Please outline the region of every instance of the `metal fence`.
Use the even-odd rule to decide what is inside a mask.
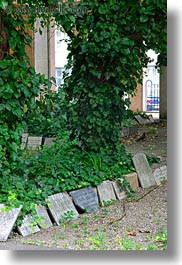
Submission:
[[[146,99],[146,110],[149,111],[159,111],[160,103],[160,99],[159,84],[155,84],[151,81],[153,80],[148,79],[148,81],[147,79],[145,83]]]

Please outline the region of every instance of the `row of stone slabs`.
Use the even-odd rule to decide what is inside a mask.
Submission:
[[[18,227],[18,231],[22,236],[26,236],[36,232],[39,232],[41,228],[48,228],[53,225],[51,219],[53,219],[57,225],[60,225],[61,218],[64,218],[65,214],[71,212],[74,220],[79,216],[78,209],[89,212],[97,211],[99,206],[99,200],[102,206],[107,202],[115,199],[121,200],[127,197],[125,193],[117,183],[116,181],[112,181],[106,180],[99,185],[95,188],[90,187],[72,191],[68,194],[67,192],[60,193],[49,196],[47,200],[48,212],[45,206],[40,205],[36,208],[37,214],[41,219],[40,225],[32,226],[33,221],[33,217],[30,215],[26,215],[21,226]],[[156,185],[160,185],[161,181],[167,179],[167,167],[165,166],[158,168],[153,172],[150,167],[146,158],[145,154],[141,153],[137,153],[133,158],[133,160],[141,187],[146,188]],[[0,203],[0,241],[6,241],[8,237],[11,232],[21,210],[21,206],[17,209],[13,209],[7,212],[3,210],[6,206]],[[48,211],[50,214],[49,216]]]
[[[44,145],[51,146],[54,142],[57,139],[53,137],[31,136],[29,136],[28,133],[24,133],[22,136],[21,148],[24,149],[27,147],[30,148],[35,148],[39,146]]]
[[[22,149],[23,149],[27,148],[25,147],[34,148],[38,146],[44,145],[51,146],[54,142],[57,139],[53,137],[51,139],[51,137],[33,136],[29,136],[29,134],[28,133],[24,133],[22,136]],[[134,117],[138,122],[139,124],[144,125],[150,123],[155,123],[155,120],[154,120],[152,115],[149,115],[148,118],[144,118],[140,115],[139,114],[134,116]]]
[[[39,225],[32,226],[33,221],[33,217],[30,215],[26,215],[21,226],[18,226],[18,231],[22,236],[26,236],[36,232],[40,232],[40,228],[48,228],[52,226],[52,222],[51,220],[52,218],[59,227],[60,221],[67,213],[72,213],[72,218],[75,219],[79,216],[79,210],[83,211],[81,212],[87,211],[88,213],[97,211],[99,207],[99,200],[103,206],[104,202],[118,199],[121,200],[125,197],[125,192],[120,190],[116,183],[117,182],[106,180],[99,185],[95,188],[90,187],[77,190],[69,192],[69,195],[67,192],[59,193],[49,196],[47,200],[48,212],[45,206],[39,205],[36,209],[37,214],[41,219]],[[15,223],[21,210],[21,207],[11,210],[7,212],[4,210],[6,205],[0,204],[0,241],[6,241],[9,235],[12,230]],[[98,191],[98,196],[96,195]]]

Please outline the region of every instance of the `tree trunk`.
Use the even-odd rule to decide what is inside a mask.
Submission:
[[[1,13],[0,15],[0,60],[1,60],[5,57],[7,52],[8,52],[8,45],[7,36],[4,29],[4,23],[3,18]]]

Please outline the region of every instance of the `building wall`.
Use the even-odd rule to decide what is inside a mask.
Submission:
[[[131,103],[130,108],[131,110],[136,112],[137,111],[142,111],[143,109],[143,86],[139,84],[137,86],[136,93],[134,94],[137,94],[133,97],[130,96]]]
[[[42,28],[40,26],[40,22],[39,18],[36,22],[36,27],[37,29],[41,28],[42,34],[39,33],[39,31],[35,33],[32,32],[33,39],[32,43],[30,47],[26,47],[27,55],[29,56],[31,65],[35,67],[36,72],[39,73],[44,74],[46,78],[55,77],[55,28],[50,26],[46,28]],[[56,90],[57,88],[53,85],[51,89]]]
[[[26,50],[28,57],[29,55],[31,65],[34,66],[37,73],[45,74],[46,78],[48,78],[52,76],[55,76],[55,30],[51,26],[48,28],[41,28],[42,32],[42,35],[38,32],[34,33],[35,32],[30,32],[31,37],[32,36],[33,40],[31,44],[31,46],[26,46]],[[36,26],[35,26],[38,30],[40,27],[40,21],[39,18],[36,22]]]
[[[33,32],[28,33],[32,36],[33,40],[30,46],[26,46],[26,48],[25,49],[28,56],[30,60],[30,64],[33,66],[35,66],[35,62],[34,51],[34,39]]]

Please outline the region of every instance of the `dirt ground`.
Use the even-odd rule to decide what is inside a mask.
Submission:
[[[167,182],[154,188],[146,189],[139,188],[136,195],[133,199],[126,198],[123,202],[118,201],[106,207],[100,207],[98,212],[80,215],[78,219],[65,224],[61,226],[54,226],[48,229],[42,230],[38,233],[26,237],[22,237],[14,232],[6,243],[0,243],[0,249],[19,250],[69,250],[128,250],[132,249],[141,250],[147,250],[153,248],[162,248],[162,242],[157,240],[156,236],[167,231]],[[153,169],[162,165],[167,165],[167,125],[165,121],[161,121],[160,123],[140,126],[137,134],[127,137],[123,137],[122,141],[125,145],[127,151],[133,153],[142,152],[159,156],[161,161],[160,165],[155,163],[152,168]],[[144,139],[139,139],[143,137]]]

